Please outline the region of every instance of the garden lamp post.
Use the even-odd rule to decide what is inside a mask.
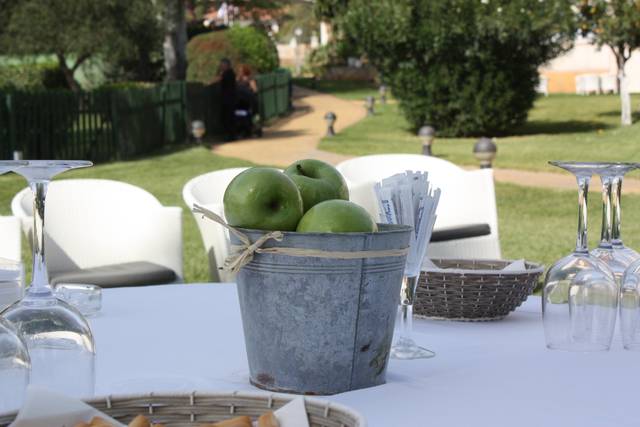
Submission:
[[[426,156],[432,156],[432,146],[434,141],[435,135],[435,130],[432,126],[424,125],[419,130],[418,135],[422,142],[422,154]]]
[[[492,168],[492,163],[496,156],[497,152],[497,147],[491,138],[483,137],[478,140],[474,146],[473,151],[474,157],[478,160],[480,164],[480,168]]]
[[[379,88],[380,100],[382,105],[386,104],[386,95],[387,89],[386,85],[382,84],[381,84]]]
[[[372,116],[376,113],[374,112],[375,98],[372,96],[367,96],[365,102],[365,107],[367,110],[367,116]]]
[[[337,118],[334,112],[328,112],[324,117],[327,124],[326,138],[327,137],[331,137],[335,135],[334,124]]]
[[[300,42],[301,44],[301,38],[303,34],[303,30],[299,27],[294,30],[295,40],[296,40],[295,49],[295,67],[296,75],[299,76],[302,70],[302,58]]]
[[[202,138],[205,134],[206,130],[204,122],[199,120],[196,120],[192,122],[191,127],[191,131],[198,144],[201,144],[202,140]]]

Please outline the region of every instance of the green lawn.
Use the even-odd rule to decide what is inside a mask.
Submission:
[[[520,135],[499,140],[498,166],[543,170],[548,159],[602,159],[637,160],[635,145],[640,143],[640,124],[624,129],[617,127],[617,98],[608,96],[594,97],[552,96],[538,101],[528,124],[519,131]],[[523,258],[548,264],[571,251],[575,242],[576,214],[576,193],[572,191],[558,191],[497,183],[496,188],[501,242],[504,258]],[[197,227],[182,201],[181,193],[183,185],[193,177],[216,169],[249,165],[243,161],[216,156],[203,147],[163,153],[140,160],[107,164],[64,174],[63,178],[102,178],[126,181],[150,191],[165,205],[182,206],[184,210],[184,247],[185,279],[189,282],[208,281],[208,266]],[[420,142],[408,133],[406,124],[394,104],[378,109],[378,114],[355,125],[335,137],[322,141],[322,148],[349,154],[361,154],[391,152],[420,152]],[[437,139],[434,150],[437,155],[460,164],[476,164],[470,152],[474,139]],[[624,234],[626,242],[632,246],[640,247],[640,196],[624,196]],[[10,214],[10,199],[26,184],[19,176],[0,176],[0,214]],[[592,246],[597,244],[600,221],[599,199],[593,194],[590,208],[591,228],[590,239]],[[362,96],[363,87],[349,89],[347,84],[334,84],[334,92],[345,98]],[[29,249],[25,243],[24,260],[29,263]]]
[[[328,93],[340,98],[348,100],[360,100],[364,101],[367,96],[375,96],[379,101],[379,86],[372,82],[368,82],[341,80],[315,80],[311,78],[294,78],[293,84],[300,86],[319,91],[324,93]],[[387,97],[389,98],[392,96],[388,90]]]
[[[576,210],[576,193],[571,191],[557,191],[504,184],[496,184],[499,215],[500,236],[504,258],[524,258],[549,264],[570,251],[575,243]],[[183,185],[194,176],[216,169],[241,166],[249,164],[235,159],[224,158],[211,154],[206,148],[191,148],[185,150],[159,155],[142,160],[107,164],[68,173],[61,178],[100,178],[122,180],[144,188],[154,194],[164,205],[183,206],[185,279],[189,282],[208,281],[208,266],[198,230],[192,216],[183,204],[181,193]],[[640,197],[630,196],[624,199],[625,211],[624,233],[630,245],[640,245]],[[0,214],[10,214],[10,202],[15,193],[25,186],[23,179],[14,175],[0,176]],[[596,245],[600,220],[598,198],[593,196],[590,209],[591,219],[591,244]],[[24,259],[30,263],[28,244],[24,244]]]
[[[211,154],[210,150],[200,147],[158,155],[140,160],[99,165],[92,168],[65,173],[60,179],[77,178],[100,178],[124,181],[141,187],[152,193],[166,206],[179,206],[183,208],[184,263],[185,280],[189,282],[209,281],[208,265],[200,235],[193,217],[188,211],[182,199],[182,188],[192,177],[217,169],[251,165],[250,163],[235,159],[225,158]],[[0,177],[0,215],[10,215],[10,201],[17,192],[26,186],[24,181],[21,177],[12,174]],[[23,243],[23,258],[27,263],[31,260],[28,244]]]
[[[630,127],[619,127],[619,97],[611,95],[593,96],[553,95],[538,100],[530,114],[528,122],[521,128],[513,131],[512,136],[497,138],[498,152],[495,167],[550,171],[554,169],[546,164],[550,160],[591,160],[640,161],[640,116],[636,114],[635,120],[639,122]],[[319,148],[347,155],[361,155],[392,152],[421,153],[421,142],[410,131],[396,103],[376,107],[376,116],[367,118],[334,137],[323,140]],[[478,138],[437,138],[433,150],[435,155],[461,165],[477,165],[472,153],[473,145]],[[633,96],[633,108],[638,108],[640,96]]]

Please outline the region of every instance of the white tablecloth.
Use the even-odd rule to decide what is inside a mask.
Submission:
[[[414,323],[417,342],[435,351],[438,355],[431,360],[401,361],[392,360],[389,365],[386,385],[332,396],[328,399],[350,406],[364,414],[371,427],[408,426],[504,426],[567,427],[640,426],[640,418],[636,413],[640,388],[640,354],[623,350],[618,335],[610,352],[592,353],[570,353],[546,350],[544,344],[539,297],[530,297],[528,301],[514,313],[502,321],[483,323],[466,323],[418,320]],[[248,372],[236,287],[227,283],[203,285],[178,285],[104,290],[102,313],[91,320],[98,350],[96,395],[159,391],[255,390],[248,382]]]

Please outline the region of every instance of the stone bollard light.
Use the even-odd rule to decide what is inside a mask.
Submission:
[[[202,138],[206,132],[206,128],[204,122],[200,120],[196,120],[191,123],[191,132],[199,145],[202,141]]]
[[[372,116],[376,113],[374,112],[375,98],[372,96],[367,96],[366,99],[365,103],[365,107],[367,110],[367,116]]]
[[[425,125],[420,128],[418,134],[422,142],[422,154],[426,156],[432,156],[432,146],[434,141],[435,135],[435,129],[431,126]]]
[[[386,97],[387,89],[386,85],[382,84],[381,84],[379,88],[379,91],[381,104],[385,105],[387,100]]]
[[[327,124],[326,138],[327,137],[331,137],[335,135],[334,124],[337,118],[337,116],[332,112],[327,112],[324,118]]]
[[[474,146],[473,151],[474,157],[478,160],[480,164],[480,168],[492,168],[492,163],[496,156],[497,152],[497,147],[492,138],[483,137],[478,140]]]

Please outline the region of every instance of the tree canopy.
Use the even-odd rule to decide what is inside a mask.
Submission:
[[[0,34],[0,45],[6,53],[20,55],[43,54],[52,54],[56,56],[70,88],[77,90],[79,86],[74,77],[74,72],[86,61],[99,57],[113,64],[131,62],[140,67],[150,65],[152,52],[159,49],[162,38],[156,7],[151,0],[132,1],[128,0],[48,0],[44,2],[37,0],[4,0],[0,14],[0,21],[5,24],[4,29]]]
[[[358,41],[357,45],[390,85],[408,121],[415,129],[427,123],[436,127],[441,134],[460,135],[501,134],[523,123],[536,96],[535,89],[538,82],[538,67],[570,47],[574,32],[574,13],[571,8],[571,0],[539,0],[533,8],[528,0],[350,0],[347,5],[341,0],[318,0],[343,14],[334,18],[344,35]]]
[[[618,88],[621,96],[622,108],[621,120],[624,125],[631,125],[631,117],[630,97],[626,85],[625,65],[630,58],[634,50],[640,48],[640,0],[578,0],[576,6],[580,29],[584,35],[588,36],[599,46],[608,46],[615,56],[618,69]]]

